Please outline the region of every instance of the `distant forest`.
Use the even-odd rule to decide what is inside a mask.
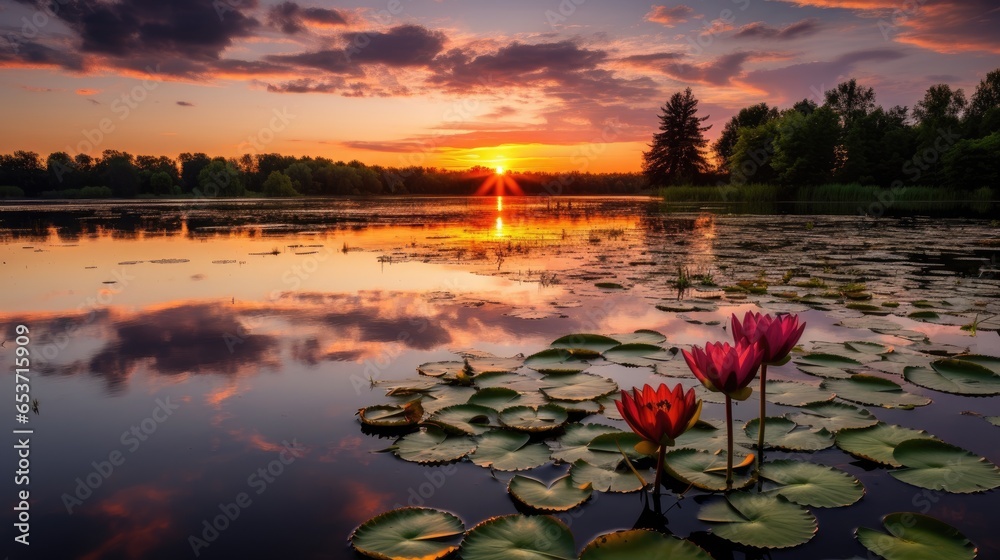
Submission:
[[[851,79],[825,92],[822,106],[807,98],[782,111],[763,102],[742,109],[725,124],[717,141],[710,146],[704,137],[706,116],[697,115],[697,100],[690,89],[674,94],[661,109],[659,129],[643,157],[643,173],[561,173],[517,172],[506,175],[526,195],[637,194],[655,187],[683,184],[718,185],[764,184],[798,188],[833,183],[886,187],[925,186],[965,190],[1000,185],[1000,72],[999,68],[987,74],[970,97],[946,84],[933,84],[912,108],[897,106],[886,109],[875,103],[875,90]],[[492,168],[476,167],[461,172],[421,167],[390,168],[318,157],[296,157],[277,154],[245,154],[238,158],[211,157],[203,153],[182,153],[176,160],[166,156],[137,155],[107,149],[98,157],[54,151],[43,160],[38,153],[23,151],[0,155],[0,197],[79,198],[295,196],[358,195],[467,195],[475,193],[496,174]],[[709,149],[714,153],[714,163],[709,162]]]

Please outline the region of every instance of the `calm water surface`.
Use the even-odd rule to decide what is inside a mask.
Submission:
[[[874,220],[850,216],[734,216],[700,212],[668,213],[646,198],[520,199],[457,198],[271,202],[40,204],[0,207],[1,326],[7,342],[0,354],[4,364],[13,364],[14,326],[29,326],[33,357],[32,396],[40,401],[38,414],[31,414],[31,546],[7,545],[11,558],[196,558],[189,536],[204,537],[204,524],[245,492],[251,503],[196,555],[200,558],[354,558],[346,539],[352,529],[375,514],[408,503],[452,510],[470,526],[489,517],[517,511],[504,490],[510,474],[491,473],[467,462],[448,469],[422,467],[379,452],[394,440],[364,434],[355,416],[358,408],[387,401],[381,382],[412,376],[420,363],[456,358],[453,351],[474,349],[504,356],[534,353],[564,333],[660,330],[673,345],[729,338],[720,326],[697,324],[752,309],[785,310],[775,298],[721,299],[716,310],[679,314],[654,307],[677,296],[671,284],[680,265],[712,276],[721,285],[763,274],[775,284],[789,268],[820,267],[834,280],[866,280],[872,292],[906,302],[926,294],[977,298],[995,312],[1000,285],[979,272],[995,263],[999,231],[983,219]],[[833,448],[809,457],[855,474],[869,490],[854,507],[818,511],[820,532],[809,544],[767,558],[850,558],[867,553],[852,537],[857,525],[878,527],[880,516],[895,511],[922,511],[957,526],[980,547],[980,558],[1000,558],[996,493],[966,496],[919,491]],[[1000,415],[1000,398],[961,398],[907,386],[935,402],[912,412],[866,407],[882,420],[924,429],[997,463],[1000,459],[1000,430],[963,411]],[[580,547],[599,533],[630,527],[643,511],[639,495],[601,494],[567,519]],[[838,319],[862,314],[839,308],[803,311],[808,341],[874,340],[906,346],[906,339],[834,325]],[[700,499],[693,493],[670,511],[668,529],[682,537],[692,536],[719,558],[762,558],[709,538],[696,516]],[[971,336],[953,325],[929,324],[893,316],[895,322],[929,335],[933,341],[1000,356],[1000,339],[994,331]],[[645,369],[605,365],[590,368],[626,387],[664,379]],[[812,380],[789,364],[769,371],[773,378]],[[563,474],[567,466],[548,465],[527,473],[549,481]],[[706,416],[721,417],[721,406],[706,404]],[[15,487],[8,481],[5,502],[14,506]],[[753,406],[741,406],[738,418],[754,418]],[[15,536],[9,522],[3,528],[5,544]],[[622,289],[600,289],[602,281],[620,284]],[[588,421],[625,425],[596,415]]]

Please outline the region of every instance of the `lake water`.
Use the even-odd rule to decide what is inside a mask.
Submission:
[[[29,204],[0,206],[0,251],[4,289],[0,295],[1,361],[13,367],[16,325],[30,329],[31,397],[39,402],[26,425],[7,420],[10,429],[30,429],[30,546],[8,545],[12,558],[354,558],[347,537],[358,524],[398,505],[424,505],[456,512],[469,527],[487,518],[518,511],[505,490],[512,473],[492,473],[467,461],[448,467],[425,467],[382,452],[396,438],[363,430],[355,414],[360,408],[387,402],[386,384],[414,377],[420,363],[460,359],[456,352],[486,352],[503,357],[534,354],[562,335],[581,332],[612,334],[650,328],[666,335],[666,347],[729,339],[719,322],[750,309],[799,312],[808,324],[801,346],[860,339],[905,348],[921,335],[945,350],[1000,355],[1000,337],[995,330],[962,331],[961,324],[1000,313],[1000,282],[993,272],[1000,247],[1000,230],[986,218],[877,219],[855,216],[769,216],[718,214],[710,210],[673,212],[648,198],[479,198]],[[894,511],[921,511],[955,526],[979,546],[980,558],[1000,558],[996,492],[970,495],[922,491],[834,447],[811,454],[771,452],[767,458],[792,456],[840,468],[861,479],[869,493],[852,508],[814,510],[820,531],[806,546],[770,552],[766,558],[851,558],[868,552],[852,537],[855,526],[880,527],[880,517]],[[865,406],[882,421],[924,430],[997,463],[1000,459],[1000,430],[978,416],[1000,416],[1000,397],[963,398],[911,385],[896,374],[878,373],[934,401],[913,411]],[[640,495],[603,493],[564,517],[581,547],[600,533],[631,527],[644,509]],[[710,536],[696,515],[704,495],[694,491],[668,512],[668,530],[697,541],[717,558],[765,558]],[[598,362],[588,371],[613,379],[623,388],[666,380],[651,369]],[[865,293],[889,316],[872,317],[830,288],[863,281]],[[770,369],[769,378],[821,382],[790,364]],[[569,468],[551,463],[525,473],[551,482]],[[691,290],[677,294],[678,266],[701,278]],[[940,312],[930,322],[909,318],[924,300]],[[768,284],[767,293],[721,291],[739,282]],[[204,530],[226,508],[239,514],[220,531]],[[900,331],[874,332],[865,321],[893,321]],[[741,422],[756,416],[755,403],[735,409]],[[721,418],[723,407],[706,401],[704,417]],[[8,479],[5,502],[14,506],[17,487]],[[598,414],[583,421],[625,426]],[[17,534],[8,522],[2,531],[8,544]],[[2,461],[12,469],[16,459],[9,447]],[[771,404],[771,416],[795,409]],[[808,294],[827,298],[819,303],[798,299]],[[814,287],[793,285],[816,278]]]

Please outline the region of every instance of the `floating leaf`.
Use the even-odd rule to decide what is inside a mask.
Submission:
[[[379,515],[367,521],[356,529],[350,537],[352,546],[359,552],[369,557],[382,559],[429,560],[440,559],[458,549],[458,543],[463,539],[464,525],[460,519],[452,514],[434,509],[409,507],[396,509]]]
[[[955,359],[945,359],[932,362],[932,368],[908,367],[904,369],[904,377],[911,383],[930,389],[948,393],[983,396],[1000,394],[1000,377],[987,368],[973,362]]]
[[[586,546],[581,553],[580,560],[618,560],[626,558],[637,558],[681,560],[712,560],[711,556],[703,549],[692,542],[646,529],[634,529],[615,532],[599,536]]]
[[[644,456],[636,451],[635,446],[644,440],[639,436],[631,432],[616,432],[596,436],[588,446],[589,450],[599,452],[625,454],[632,460],[637,460]]]
[[[806,429],[785,417],[766,417],[765,446],[777,449],[796,451],[818,451],[832,446],[834,441],[831,433],[825,429]],[[748,438],[755,442],[758,438],[758,432],[759,418],[754,418],[746,423],[744,430]]]
[[[836,392],[838,398],[862,404],[878,406],[886,408],[910,408],[927,405],[931,402],[928,398],[903,391],[900,385],[892,381],[871,375],[863,374],[858,374],[848,379],[825,380],[820,387]]]
[[[614,334],[610,336],[622,344],[631,344],[635,343],[642,344],[652,344],[657,345],[662,343],[667,339],[664,335],[657,331],[645,329],[639,329],[632,333]]]
[[[544,405],[539,407],[519,406],[508,408],[500,413],[499,420],[501,424],[515,430],[527,432],[542,432],[557,429],[563,426],[568,421],[568,415],[565,409],[554,405]]]
[[[517,433],[501,430],[495,430],[486,433],[481,437],[477,449],[470,456],[470,460],[477,465],[501,471],[518,471],[538,467],[549,461],[549,450],[544,444],[536,443],[529,443],[531,437],[527,434]]]
[[[619,391],[618,385],[613,381],[604,377],[587,373],[567,375],[550,376],[543,380],[542,392],[551,399],[575,401],[593,400]]]
[[[454,378],[458,373],[463,371],[465,364],[463,361],[441,361],[425,363],[416,367],[419,374],[432,377],[444,377],[446,376]]]
[[[509,560],[513,558],[520,560],[571,560],[575,558],[575,543],[572,535],[567,526],[552,516],[527,516],[515,514],[488,519],[470,530],[460,548],[460,557],[464,560]]]
[[[1000,487],[1000,469],[985,459],[958,447],[937,440],[913,439],[899,443],[893,453],[894,460],[905,468],[890,472],[892,476],[904,482],[923,488],[959,493],[971,493],[980,492]]]
[[[736,543],[759,548],[784,548],[796,546],[808,542],[817,530],[816,518],[806,509],[779,496],[738,492],[709,503],[700,510],[697,518],[710,524],[714,534],[722,538]]]
[[[656,345],[640,343],[631,343],[629,344],[622,344],[604,352],[603,355],[604,359],[622,365],[636,367],[652,367],[656,366],[658,362],[667,361],[674,357],[668,350]]]
[[[591,451],[588,447],[594,438],[604,434],[615,433],[625,433],[614,427],[597,424],[578,424],[574,423],[567,426],[564,434],[553,442],[549,443],[552,459],[568,463],[573,463],[581,458],[594,465],[611,468],[616,467],[622,460],[621,453],[603,453]]]
[[[480,390],[488,388],[504,388],[513,390],[525,394],[535,393],[541,388],[541,383],[539,379],[515,373],[485,373],[475,377],[474,381],[476,385]]]
[[[808,374],[820,377],[835,379],[844,379],[852,377],[853,373],[841,368],[825,366],[795,364],[800,371]]]
[[[1000,427],[1000,416],[985,416],[984,419],[988,422],[995,426],[996,426]]]
[[[468,363],[474,374],[511,372],[521,367],[524,360],[523,356],[519,356],[504,358],[491,355],[484,355],[468,358]]]
[[[520,405],[541,404],[541,402],[535,403],[526,403],[523,395],[517,391],[506,387],[488,387],[480,389],[473,395],[469,399],[467,403],[486,407],[499,412],[507,408]]]
[[[466,436],[450,436],[441,429],[434,427],[429,427],[404,436],[397,440],[392,449],[401,459],[422,464],[445,463],[459,460],[476,448],[475,442]]]
[[[363,424],[374,427],[381,427],[385,428],[411,426],[416,424],[420,419],[423,413],[419,400],[401,406],[389,405],[375,405],[360,409],[358,413],[360,419]]]
[[[836,396],[831,392],[824,390],[817,386],[799,382],[788,381],[768,380],[766,384],[766,400],[775,404],[791,406],[802,406],[812,403],[831,401]]]
[[[550,348],[527,357],[524,362],[525,366],[542,373],[574,373],[582,371],[590,366],[590,364],[576,356],[569,350],[558,348]]]
[[[434,424],[449,433],[455,434],[478,435],[484,433],[497,422],[497,412],[490,408],[474,404],[461,404],[442,408],[429,418],[426,422]]]
[[[811,353],[793,360],[797,365],[818,366],[840,368],[855,368],[861,366],[861,362],[853,358],[827,353]]]
[[[807,425],[818,429],[823,428],[833,433],[846,428],[862,428],[872,426],[878,423],[878,419],[867,410],[843,403],[832,402],[828,403],[815,403],[801,407],[800,411],[788,415],[787,418],[800,425]]]
[[[892,424],[879,423],[874,426],[866,428],[850,429],[844,429],[837,433],[835,440],[837,447],[854,456],[885,465],[897,467],[902,465],[893,458],[893,452],[897,445],[904,441],[912,439],[936,439],[923,430],[916,430]]]
[[[423,394],[421,398],[421,403],[424,409],[428,414],[432,414],[446,407],[459,404],[465,404],[468,400],[477,391],[472,387],[445,385],[439,385],[433,389]]]
[[[508,493],[518,502],[535,510],[546,512],[562,512],[575,508],[589,499],[593,491],[589,484],[578,486],[574,485],[570,476],[564,476],[554,481],[550,486],[539,480],[519,475],[515,475],[508,484]]]
[[[877,530],[861,527],[856,530],[856,536],[859,542],[872,552],[888,560],[972,560],[977,556],[976,546],[955,528],[934,518],[916,513],[898,512],[887,515],[883,518],[883,523],[889,534]]]
[[[710,425],[699,423],[676,438],[674,447],[678,449],[685,448],[702,450],[714,453],[723,452],[728,448],[726,430]],[[749,445],[753,443],[740,431],[734,431],[735,444],[742,444]]]
[[[571,467],[569,472],[573,485],[580,486],[590,483],[594,490],[605,492],[618,492],[623,493],[632,492],[642,489],[643,485],[635,475],[627,467],[609,468],[604,468],[590,464],[583,460],[577,460]]]
[[[595,414],[601,413],[604,409],[603,405],[602,405],[596,401],[589,400],[583,401],[574,401],[556,400],[549,400],[549,403],[563,408],[570,413]]]
[[[846,472],[823,465],[791,460],[780,460],[763,463],[761,477],[781,485],[770,492],[780,495],[797,504],[815,507],[839,507],[851,505],[861,499],[865,491],[859,480]]]
[[[959,354],[952,357],[955,359],[974,363],[989,369],[995,374],[1000,375],[1000,357],[976,354]]]
[[[606,336],[595,334],[571,334],[558,338],[549,345],[553,348],[559,348],[569,350],[574,353],[595,357],[605,351],[620,344],[620,341]]]
[[[665,455],[664,468],[666,472],[676,479],[693,485],[698,488],[710,491],[726,491],[726,458],[725,451],[717,454],[701,450],[689,449],[678,449],[670,451]],[[741,472],[734,468],[733,489],[744,488],[752,484],[755,479],[750,471]],[[742,458],[734,457],[736,463]]]

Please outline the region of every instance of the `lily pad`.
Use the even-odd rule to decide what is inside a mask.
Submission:
[[[497,413],[494,409],[474,404],[461,404],[442,408],[430,417],[427,422],[435,425],[447,432],[453,434],[478,435],[487,431],[497,423]]]
[[[476,449],[470,456],[470,460],[477,465],[501,471],[518,471],[537,467],[549,462],[549,449],[542,443],[531,443],[529,434],[518,433],[502,430],[495,430],[486,433],[482,436]]]
[[[622,344],[630,344],[635,343],[659,345],[667,339],[663,334],[657,331],[646,329],[640,329],[630,333],[614,334],[610,336]]]
[[[674,357],[668,350],[656,345],[639,343],[633,343],[629,344],[622,344],[604,352],[603,357],[607,360],[622,365],[634,367],[655,367],[658,362],[667,361]]]
[[[698,518],[710,524],[713,533],[722,538],[736,543],[759,548],[785,548],[795,546],[809,542],[817,530],[817,519],[805,508],[779,496],[738,492],[707,504],[699,511]]]
[[[830,402],[828,403],[815,403],[801,407],[800,411],[787,415],[788,419],[800,425],[807,425],[818,429],[822,428],[834,433],[842,429],[851,428],[861,428],[873,426],[878,423],[878,419],[867,410],[843,403]]]
[[[594,438],[604,434],[615,433],[626,433],[614,427],[597,424],[580,424],[574,423],[567,426],[564,434],[556,440],[549,443],[552,459],[568,463],[573,463],[579,459],[583,459],[592,464],[612,468],[616,467],[622,460],[620,453],[601,453],[590,450],[588,446]]]
[[[858,528],[855,533],[858,541],[870,551],[888,560],[973,560],[977,554],[976,547],[961,533],[953,527],[934,518],[917,513],[905,512],[897,512],[885,516],[882,521],[889,534],[865,527]]]
[[[578,460],[571,467],[569,472],[573,485],[580,486],[590,483],[594,490],[604,492],[628,493],[642,489],[643,485],[631,470],[626,466],[619,466],[615,468],[604,468],[590,464],[583,460]]]
[[[401,437],[391,449],[403,460],[424,464],[446,463],[459,460],[475,450],[477,443],[465,436],[449,436],[445,431],[435,427],[430,427]]]
[[[788,381],[768,380],[766,384],[766,400],[775,404],[791,406],[802,406],[812,403],[824,402],[833,400],[836,396],[831,392],[824,390],[817,386],[799,382]]]
[[[834,379],[824,381],[820,386],[836,393],[838,398],[862,404],[878,406],[886,408],[911,408],[930,404],[931,400],[925,397],[903,391],[900,385],[892,381],[871,375],[863,374],[857,374],[848,379]]]
[[[840,368],[856,368],[861,366],[863,363],[856,359],[835,354],[825,353],[810,353],[795,359],[794,361],[797,365],[818,366]]]
[[[591,365],[577,356],[572,352],[568,350],[560,348],[550,348],[527,357],[524,362],[524,365],[536,371],[543,373],[574,373],[582,371],[588,368]]]
[[[850,429],[843,429],[836,435],[835,442],[840,449],[856,457],[894,467],[901,467],[900,463],[894,459],[893,452],[897,445],[907,440],[914,439],[937,439],[925,431],[912,429],[890,424],[879,423],[874,426],[866,428]]]
[[[514,500],[537,511],[548,512],[563,512],[573,509],[588,500],[591,496],[593,491],[590,483],[579,486],[574,485],[571,478],[567,475],[556,480],[550,485],[536,479],[519,475],[515,475],[508,484],[508,491]]]
[[[624,453],[631,460],[636,460],[642,458],[642,455],[636,451],[635,446],[644,440],[641,437],[631,432],[615,432],[596,436],[587,447],[590,451],[618,454]]]
[[[521,560],[571,560],[575,558],[575,542],[569,528],[556,518],[548,516],[527,516],[515,514],[488,519],[472,528],[461,545],[460,556],[463,560],[507,560],[514,558]]]
[[[444,376],[454,377],[466,367],[464,361],[440,361],[425,363],[416,367],[419,374],[432,377],[446,377]]]
[[[618,385],[613,381],[604,377],[587,373],[567,375],[550,376],[543,380],[541,391],[551,399],[575,401],[593,400],[619,391]]]
[[[549,345],[553,348],[565,349],[572,352],[595,357],[605,351],[622,343],[618,340],[603,335],[585,334],[572,334],[561,337],[557,339]]]
[[[904,376],[907,381],[926,388],[948,393],[967,395],[978,395],[983,396],[1000,394],[1000,375],[996,375],[989,369],[973,362],[955,359],[944,359],[932,362],[932,368],[908,367],[904,369]]]
[[[712,560],[711,556],[703,549],[692,542],[646,529],[634,529],[615,532],[599,536],[586,546],[581,553],[580,560],[619,560],[625,558],[638,558],[682,560]]]
[[[351,544],[359,552],[372,558],[387,559],[438,560],[457,550],[464,534],[464,526],[461,520],[451,513],[433,509],[408,507],[396,509],[379,515],[367,521],[356,529],[350,537]]]
[[[770,492],[784,497],[797,504],[814,507],[841,507],[850,505],[861,499],[865,490],[859,480],[846,472],[823,465],[791,460],[780,460],[763,463],[761,477],[781,485]]]
[[[786,417],[766,417],[765,446],[777,449],[793,451],[817,451],[833,446],[834,441],[831,433],[824,428],[816,429],[805,429]],[[757,442],[758,434],[759,418],[754,418],[746,423],[744,430],[748,438]]]
[[[542,402],[530,403],[526,401],[525,396],[513,389],[505,387],[488,387],[480,389],[473,395],[469,398],[468,403],[489,408],[499,412],[507,408],[520,405],[543,404]]]
[[[518,406],[507,408],[499,414],[499,422],[508,428],[525,432],[544,432],[560,428],[568,421],[568,415],[565,409],[554,405],[544,405],[538,407]]]
[[[417,425],[423,412],[418,400],[401,406],[389,405],[375,405],[360,409],[358,415],[361,422],[366,425],[374,427],[393,428]]]
[[[726,491],[726,458],[725,451],[717,454],[701,450],[689,449],[679,449],[670,451],[665,455],[664,470],[676,479],[706,491]],[[734,469],[733,489],[740,489],[751,485],[755,480],[751,469]],[[734,456],[734,464],[740,462],[743,458]]]
[[[904,482],[923,488],[959,493],[976,493],[1000,487],[1000,469],[985,459],[958,447],[937,440],[916,439],[904,441],[897,445],[893,453],[893,459],[904,467],[889,474]]]

